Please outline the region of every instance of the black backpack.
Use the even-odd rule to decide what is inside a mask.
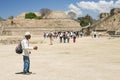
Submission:
[[[17,54],[22,54],[23,50],[22,47],[21,42],[16,46],[15,51]]]

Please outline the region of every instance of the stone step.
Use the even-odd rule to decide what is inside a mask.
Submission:
[[[49,28],[47,29],[52,28],[79,28],[79,26],[71,27],[66,27],[60,26],[58,27],[5,27],[5,29],[38,29],[47,28],[45,29]]]

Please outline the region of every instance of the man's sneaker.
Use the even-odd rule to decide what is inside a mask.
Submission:
[[[27,73],[31,74],[33,73],[28,71]]]
[[[23,72],[23,74],[28,75],[32,74],[28,72]]]

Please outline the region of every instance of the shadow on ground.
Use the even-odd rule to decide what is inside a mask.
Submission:
[[[25,72],[17,72],[14,74],[20,74],[27,75],[25,74],[23,73]],[[34,74],[35,75],[37,73],[28,73],[30,74],[26,74],[29,75]]]

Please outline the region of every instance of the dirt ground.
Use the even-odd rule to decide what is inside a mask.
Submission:
[[[54,45],[49,45],[49,39],[44,39],[40,37],[33,36],[32,35],[30,47],[31,46],[37,45],[39,47],[37,51],[32,51],[32,54],[30,55],[31,65],[30,71],[32,71],[32,74],[28,75],[19,74],[23,69],[23,64],[22,55],[19,55],[15,53],[15,48],[16,44],[2,45],[1,43],[0,48],[0,80],[120,80],[120,38],[112,38],[110,39],[106,37],[102,38],[98,38],[94,39],[90,37],[88,37],[78,38],[76,43],[73,43],[71,39],[70,43],[59,43],[59,39],[54,39],[53,44]]]

